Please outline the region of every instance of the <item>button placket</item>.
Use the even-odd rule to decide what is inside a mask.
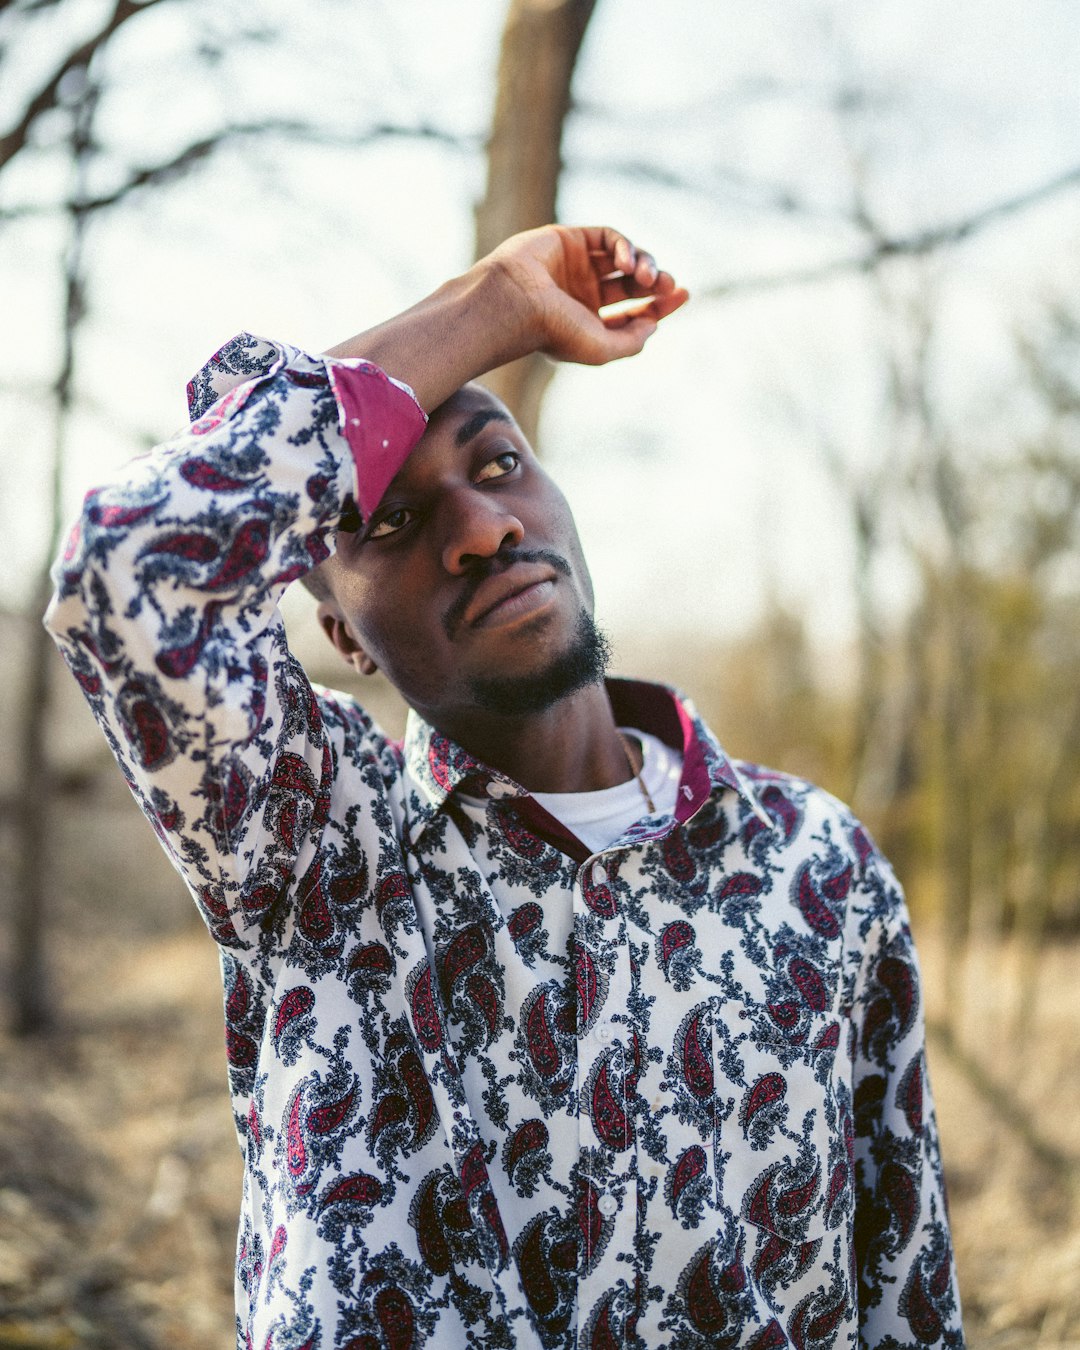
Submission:
[[[590,943],[602,949],[609,981],[599,1020],[578,1041],[579,1125],[579,1148],[594,1155],[589,1179],[598,1194],[594,1204],[605,1228],[604,1247],[593,1269],[589,1260],[578,1286],[579,1326],[627,1273],[618,1256],[634,1252],[638,1205],[628,1202],[636,1193],[634,1172],[635,1140],[631,1137],[628,1147],[612,1149],[611,1140],[606,1145],[597,1133],[587,1085],[594,1080],[598,1064],[609,1060],[613,1071],[607,1082],[627,1120],[633,1121],[627,1070],[630,1039],[625,1023],[632,984],[629,939],[626,921],[614,897],[619,859],[609,856],[610,870],[600,858],[582,867],[575,899],[590,930]],[[584,894],[602,888],[610,892],[611,905],[590,905]],[[611,1160],[606,1167],[601,1160],[605,1155]]]

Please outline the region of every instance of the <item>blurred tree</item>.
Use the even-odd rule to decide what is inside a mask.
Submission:
[[[475,257],[483,256],[511,234],[555,221],[564,122],[570,106],[571,79],[596,0],[510,0],[501,41],[495,102],[487,149],[487,178],[485,194],[476,209]],[[493,372],[484,382],[508,405],[530,442],[535,445],[541,402],[551,375],[550,361],[536,354]]]

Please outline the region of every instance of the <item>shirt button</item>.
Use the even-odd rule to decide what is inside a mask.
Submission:
[[[606,1218],[612,1217],[619,1210],[619,1204],[617,1199],[612,1195],[606,1193],[599,1198],[597,1206],[600,1214]]]
[[[606,870],[604,866],[601,862],[595,862],[592,868],[591,877],[593,887],[599,887],[607,884],[608,879]]]
[[[510,785],[500,781],[494,780],[489,783],[487,787],[487,795],[494,800],[500,800],[515,795],[514,790]]]
[[[614,1030],[611,1023],[606,1021],[599,1024],[596,1031],[596,1035],[599,1041],[606,1044],[612,1042],[614,1035]]]

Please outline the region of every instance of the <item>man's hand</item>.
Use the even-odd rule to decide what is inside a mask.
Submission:
[[[521,295],[511,298],[511,309],[522,319],[522,355],[537,349],[556,359],[587,364],[602,364],[640,351],[660,320],[680,307],[689,296],[668,273],[658,269],[654,258],[611,228],[548,226],[513,236],[475,266],[499,272]],[[602,313],[609,306],[619,306],[614,313]]]
[[[598,365],[639,352],[661,319],[680,307],[689,296],[651,257],[613,229],[601,227],[574,228],[553,225],[515,235],[469,269],[402,314],[329,350],[330,357],[368,359],[413,388],[422,407],[430,412],[465,383],[499,366],[539,350],[558,360]]]

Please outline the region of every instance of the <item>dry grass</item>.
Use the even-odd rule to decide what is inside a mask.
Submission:
[[[0,1350],[91,1347],[125,1350],[206,1350],[232,1341],[232,1251],[241,1169],[226,1101],[217,970],[212,945],[194,925],[163,933],[77,932],[58,963],[65,1010],[62,1033],[39,1044],[0,1040]],[[1080,1214],[1074,1182],[1034,1158],[1013,1129],[1003,1125],[953,1060],[932,1045],[932,1070],[945,1146],[970,1345],[978,1350],[1080,1346]],[[1009,1028],[1015,1016],[1016,960],[1013,951],[976,953],[959,975],[929,933],[921,942],[929,984],[939,990],[947,970],[969,988],[965,1045],[1000,1081],[1011,1080],[1037,1133],[1049,1147],[1080,1158],[1080,1001],[1076,998],[1077,948],[1061,946],[1047,953],[1040,966],[1040,1000],[1032,1033],[1022,1055],[1010,1049]]]

